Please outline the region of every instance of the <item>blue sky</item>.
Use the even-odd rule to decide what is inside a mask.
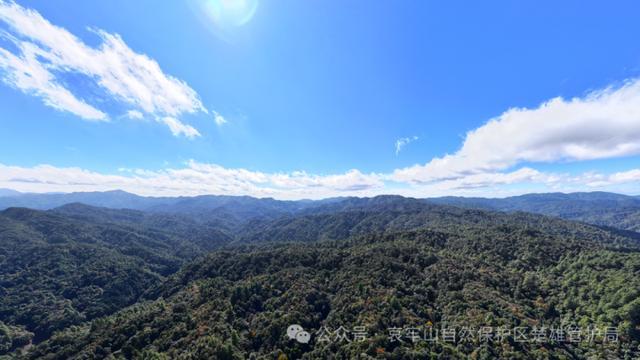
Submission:
[[[637,17],[640,7],[635,1],[446,1],[332,1],[192,0],[185,2],[131,1],[0,1],[0,183],[0,187],[36,192],[122,189],[146,195],[243,194],[289,198],[396,193],[412,196],[463,195],[502,196],[533,191],[580,191],[603,190],[640,194],[640,46],[635,45],[640,28]]]

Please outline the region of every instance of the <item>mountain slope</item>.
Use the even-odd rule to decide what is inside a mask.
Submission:
[[[619,232],[618,236],[610,237],[611,232],[602,230],[594,231],[594,227],[536,214],[520,213],[506,213],[435,204],[419,199],[406,198],[397,196],[379,196],[372,198],[351,198],[338,202],[306,209],[292,216],[285,216],[275,220],[250,222],[244,227],[239,236],[239,243],[286,242],[306,242],[342,239],[355,235],[374,233],[381,234],[406,230],[413,230],[425,228],[448,229],[455,229],[462,226],[481,229],[485,226],[507,225],[516,221],[520,226],[534,228],[543,226],[546,232],[610,243],[617,242],[621,246],[635,246],[640,240],[640,234]]]
[[[90,206],[78,203],[72,203],[51,210],[52,213],[59,214],[74,220],[88,223],[108,225],[112,224],[147,231],[159,231],[195,245],[201,250],[208,251],[233,242],[234,235],[229,229],[214,218],[210,220],[198,220],[186,215],[178,214],[148,212],[126,209],[113,209]]]
[[[640,308],[640,255],[636,240],[591,226],[530,214],[504,214],[458,209],[421,203],[413,200],[379,198],[365,201],[369,204],[342,207],[333,213],[327,209],[271,227],[276,235],[287,233],[275,229],[299,224],[313,234],[307,242],[236,247],[217,251],[188,264],[178,273],[145,293],[146,300],[106,318],[60,332],[27,353],[28,358],[57,359],[103,357],[128,358],[202,358],[231,359],[287,357],[291,359],[346,358],[514,358],[616,358],[637,346]],[[565,342],[521,343],[508,340],[484,343],[469,341],[408,344],[390,341],[388,329],[450,324],[478,328],[484,326],[565,326],[569,321],[591,326],[619,326],[621,342],[617,345],[604,342],[571,344]],[[357,225],[349,219],[355,213],[370,214],[375,219],[386,213],[395,218],[429,219],[428,224],[418,220],[416,229],[388,228],[395,220],[382,221],[385,232],[374,226],[352,231]],[[362,342],[320,343],[316,331],[323,327],[331,328],[364,326],[369,336]],[[300,344],[285,337],[289,324],[300,324],[314,335],[310,344]],[[334,234],[340,239],[328,241],[310,241],[324,233]],[[313,222],[308,218],[328,216],[335,216],[329,221]],[[325,226],[332,223],[343,224],[348,231]]]
[[[21,195],[21,193],[17,191],[10,189],[8,189],[0,188],[0,197],[17,196]]]
[[[39,341],[48,337],[55,331],[88,320],[111,313],[135,302],[148,287],[159,283],[164,277],[177,271],[184,262],[202,253],[200,246],[172,234],[141,227],[134,228],[121,225],[81,221],[54,213],[18,208],[10,208],[0,213],[0,322],[32,333],[33,339]]]
[[[114,209],[124,209],[135,210],[158,214],[165,214],[180,215],[194,221],[234,231],[246,221],[260,219],[273,219],[286,215],[290,215],[299,210],[320,205],[332,201],[281,201],[268,198],[261,199],[245,196],[238,196],[208,195],[188,197],[144,197],[122,191],[108,191],[106,192],[81,192],[61,194],[22,194],[18,196],[12,196],[0,197],[0,210],[12,207],[21,207],[44,210],[54,209],[71,204],[83,204],[95,207]]]
[[[447,197],[426,199],[426,201],[433,203],[488,210],[507,211],[522,211],[560,217],[566,219],[580,221],[598,225],[613,227],[625,230],[640,231],[640,198],[636,197],[604,192],[592,192],[588,193],[556,193],[530,194],[500,199],[452,197]]]
[[[118,190],[119,191],[93,192],[59,193],[39,194],[31,193],[5,197],[0,198],[0,209],[5,209],[11,207],[21,207],[45,210],[51,209],[71,203],[83,203],[89,205],[101,207],[116,208],[143,209],[153,205],[170,201],[168,198],[148,198],[139,196]]]

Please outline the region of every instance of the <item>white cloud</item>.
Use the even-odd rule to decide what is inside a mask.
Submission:
[[[126,115],[128,118],[133,119],[140,120],[144,118],[144,116],[142,113],[142,112],[135,110],[129,110]]]
[[[398,155],[403,148],[404,147],[410,143],[419,139],[416,135],[411,137],[406,137],[396,140],[395,147],[395,152],[396,156]]]
[[[17,50],[15,53],[0,47],[0,75],[3,81],[22,91],[42,98],[45,104],[59,110],[67,111],[87,120],[107,120],[107,115],[73,94],[58,77],[62,74],[80,74],[85,76],[88,81],[93,82],[113,100],[134,108],[135,115],[145,113],[160,122],[168,125],[176,122],[166,122],[165,117],[175,118],[186,113],[207,112],[196,92],[183,81],[164,73],[156,61],[143,54],[137,53],[130,49],[120,36],[100,30],[93,30],[102,42],[97,48],[91,47],[65,29],[52,24],[34,10],[26,9],[15,3],[0,0],[0,24],[5,23],[8,32],[3,33],[3,37],[14,44]],[[176,131],[172,128],[173,133],[189,136],[193,131]]]
[[[637,193],[640,189],[640,168],[612,174],[588,173],[576,175],[545,173],[529,168],[524,168],[514,171],[476,174],[458,178],[417,185],[399,184],[385,180],[389,175],[371,173],[366,174],[354,169],[341,174],[315,175],[299,171],[284,173],[267,173],[242,169],[232,169],[213,164],[202,163],[191,160],[185,166],[154,171],[142,169],[118,169],[117,174],[107,174],[74,167],[63,168],[46,165],[27,167],[0,165],[0,188],[9,188],[25,192],[53,192],[100,191],[120,189],[142,195],[155,196],[199,195],[206,194],[244,195],[284,199],[315,199],[338,196],[373,196],[383,194],[395,194],[417,197],[424,197],[448,195],[485,196],[492,197],[514,195],[530,192],[534,189],[538,191],[582,191],[586,189]]]
[[[385,186],[380,175],[374,174],[362,174],[359,170],[353,169],[343,174],[331,175],[311,175],[302,171],[298,171],[288,174],[276,174],[270,175],[269,180],[273,185],[279,188],[306,188],[329,189],[336,192],[355,192],[373,189],[381,189]]]
[[[218,112],[214,111],[213,112],[214,116],[214,120],[216,124],[216,125],[221,126],[227,123],[228,121],[221,115]]]
[[[274,197],[283,199],[322,198],[330,196],[353,195],[369,196],[383,190],[383,182],[374,174],[363,174],[356,170],[352,170],[345,173],[326,176],[309,175],[303,172],[281,173],[272,174],[241,169],[229,169],[217,165],[189,161],[184,167],[175,169],[171,168],[157,171],[138,169],[119,169],[117,175],[96,172],[74,167],[63,168],[46,165],[31,167],[8,166],[0,164],[0,188],[11,188],[26,192],[61,192],[84,191],[101,191],[113,189],[120,189],[143,195],[195,195],[206,194],[249,195],[261,197]]]
[[[168,126],[171,131],[173,135],[178,136],[183,135],[188,138],[192,138],[202,136],[196,129],[189,125],[187,125],[174,118],[170,117],[166,117],[162,119],[162,122]]]
[[[576,180],[583,183],[585,183],[589,187],[604,187],[614,185],[630,183],[635,183],[640,184],[640,169],[633,169],[626,171],[621,172],[617,172],[610,174],[606,175],[592,172],[584,174]]]
[[[610,183],[621,183],[640,182],[640,169],[634,169],[627,171],[621,172],[617,172],[609,176],[608,179]]]
[[[419,183],[462,177],[473,174],[504,170],[524,162],[541,162],[574,161],[609,158],[633,155],[640,153],[640,80],[634,79],[619,87],[611,87],[591,93],[584,97],[567,100],[555,98],[534,109],[513,108],[480,127],[468,133],[462,146],[456,153],[433,159],[425,165],[418,165],[394,171],[394,180]]]
[[[480,188],[487,188],[502,185],[508,185],[520,183],[531,182],[547,183],[553,178],[550,176],[542,173],[534,169],[528,168],[522,168],[515,171],[504,173],[500,172],[475,174],[451,180],[445,180],[441,182],[442,185],[451,189]]]
[[[106,114],[77,98],[68,90],[54,81],[54,77],[51,73],[37,58],[40,49],[27,42],[16,43],[20,48],[23,56],[19,57],[0,47],[0,69],[3,69],[2,80],[9,85],[28,94],[32,94],[43,99],[45,104],[57,110],[68,111],[86,120],[107,120]]]

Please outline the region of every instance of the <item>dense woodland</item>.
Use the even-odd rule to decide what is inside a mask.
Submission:
[[[510,209],[500,213],[450,197],[445,205],[429,201],[389,196],[366,199],[349,198],[312,202],[280,202],[268,199],[213,197],[145,200],[117,193],[117,206],[132,204],[131,209],[115,209],[103,193],[78,196],[102,199],[104,208],[74,203],[47,210],[34,210],[12,207],[0,213],[0,358],[51,359],[89,358],[192,359],[423,359],[427,358],[516,359],[634,359],[640,357],[640,235],[627,215],[616,215],[612,206],[600,220],[577,222]],[[539,341],[517,341],[513,336],[495,337],[485,341],[475,336],[447,341],[429,341],[390,337],[390,329],[443,329],[453,327],[460,330],[538,328],[571,330],[615,327],[617,341],[607,340],[604,334],[576,342],[557,337]],[[323,339],[321,330],[344,327],[353,336],[355,326],[366,330],[366,339]],[[311,341],[305,344],[287,338],[286,331],[290,324],[298,324],[311,333]],[[559,202],[551,197],[548,208],[558,208]],[[603,194],[594,194],[594,201],[602,201]],[[626,213],[632,205],[616,207]]]

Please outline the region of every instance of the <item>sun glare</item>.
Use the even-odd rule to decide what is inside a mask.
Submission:
[[[231,28],[242,26],[249,22],[255,13],[258,6],[258,0],[199,0],[208,18],[218,27],[227,30]]]

